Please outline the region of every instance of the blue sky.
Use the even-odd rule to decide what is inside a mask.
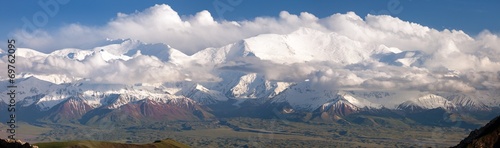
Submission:
[[[324,0],[308,1],[303,1],[277,0],[273,1],[253,0],[232,0],[236,3],[233,7],[228,0],[218,0],[221,5],[227,4],[232,11],[227,11],[219,16],[213,4],[216,0],[204,1],[199,1],[194,5],[192,1],[182,0],[165,0],[129,1],[115,0],[102,1],[94,0],[71,0],[66,4],[60,6],[60,10],[54,17],[50,17],[48,23],[40,28],[46,30],[50,30],[66,24],[76,23],[89,26],[98,26],[104,24],[114,17],[120,12],[128,14],[137,11],[141,11],[155,4],[165,3],[169,5],[181,15],[192,15],[202,10],[207,10],[211,12],[215,19],[238,20],[250,20],[258,16],[266,16],[277,17],[280,11],[285,10],[293,14],[297,14],[301,12],[309,12],[321,18],[337,13],[344,13],[350,11],[354,11],[360,16],[364,17],[367,13],[384,14],[388,14],[399,18],[406,21],[414,22],[440,30],[444,28],[462,30],[471,35],[477,34],[483,30],[486,29],[496,33],[500,32],[500,8],[500,1],[490,0],[442,0],[438,1],[424,0],[389,0],[375,1],[371,0],[351,1],[328,1]],[[23,25],[21,18],[25,17],[31,19],[34,14],[44,9],[37,2],[45,2],[53,0],[36,0],[34,1],[4,1],[0,2],[2,9],[0,9],[0,36],[9,37],[9,33]]]

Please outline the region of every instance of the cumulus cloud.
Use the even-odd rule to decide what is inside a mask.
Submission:
[[[98,45],[99,41],[109,38],[112,39],[126,39],[130,38],[139,40],[150,43],[165,43],[186,53],[191,54],[208,47],[218,47],[235,42],[239,40],[260,34],[267,33],[288,33],[295,30],[299,27],[306,26],[317,28],[323,27],[317,23],[318,18],[311,14],[305,12],[297,16],[284,11],[280,13],[280,18],[262,17],[258,17],[253,20],[249,20],[237,22],[233,21],[215,21],[210,12],[205,10],[189,16],[181,16],[168,5],[163,4],[153,6],[143,11],[137,12],[130,14],[118,13],[116,17],[103,26],[92,27],[76,24],[65,26],[55,32],[49,33],[42,30],[27,34],[20,30],[13,35],[21,41],[25,40],[22,45],[26,47],[38,49],[44,52],[49,52],[60,48],[71,47],[92,47]]]
[[[179,66],[171,63],[159,60],[153,56],[142,55],[127,61],[123,60],[107,61],[89,58],[83,61],[78,61],[54,57],[36,61],[29,59],[19,60],[24,70],[36,73],[57,73],[85,77],[90,77],[112,83],[129,80],[130,82],[173,81],[183,80],[187,78],[202,81],[216,81],[221,79],[211,74],[215,70],[230,70],[263,73],[269,80],[299,82],[308,79],[319,87],[370,89],[406,89],[428,91],[455,91],[500,90],[500,37],[486,30],[475,36],[471,36],[459,30],[439,30],[386,15],[368,15],[363,18],[352,12],[336,14],[323,18],[319,18],[310,13],[291,14],[285,11],[280,12],[277,17],[257,17],[251,20],[235,21],[225,20],[215,21],[210,12],[202,11],[192,15],[181,16],[168,5],[156,5],[144,10],[129,14],[119,13],[104,26],[88,26],[77,24],[71,24],[51,32],[37,30],[30,34],[23,34],[22,31],[15,32],[15,36],[20,42],[21,46],[32,48],[47,53],[61,48],[72,47],[92,48],[102,44],[104,39],[133,39],[151,43],[162,43],[167,44],[189,55],[209,47],[216,48],[262,34],[288,34],[300,28],[309,28],[327,33],[331,33],[361,43],[363,48],[382,50],[390,49],[392,52],[385,51],[360,62],[344,64],[330,61],[298,62],[286,64],[274,63],[272,59],[264,60],[254,57],[241,58],[218,65],[198,65],[194,63]]]
[[[75,80],[82,79],[86,79],[91,82],[95,83],[116,84],[126,84],[130,85],[140,83],[152,83],[171,82],[189,80],[200,82],[211,81],[217,81],[218,77],[210,74],[211,70],[201,66],[191,65],[188,67],[179,67],[172,63],[162,61],[158,58],[153,56],[137,54],[127,60],[121,59],[109,59],[105,50],[94,52],[88,55],[82,60],[71,59],[65,56],[54,55],[50,54],[34,53],[30,49],[20,48],[18,50],[19,56],[17,56],[15,65],[19,74],[52,75],[63,75],[75,78]],[[7,64],[6,59],[2,59],[1,64]]]

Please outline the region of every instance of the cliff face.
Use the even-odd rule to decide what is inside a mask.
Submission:
[[[16,141],[9,139],[0,139],[0,148],[38,148],[37,146],[33,146],[28,143],[23,142],[19,140],[14,140]]]
[[[467,137],[463,140],[456,146],[454,147],[459,148],[473,147],[476,148],[491,148],[495,147],[496,148],[500,147],[500,115],[492,120],[487,124],[479,129],[477,129],[471,132],[468,137]]]

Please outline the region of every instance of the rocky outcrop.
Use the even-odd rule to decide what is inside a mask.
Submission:
[[[456,146],[453,148],[468,148],[472,147],[477,148],[496,148],[500,147],[500,116],[498,116],[487,124],[479,129],[477,129],[471,132],[468,137],[467,137],[463,140]]]
[[[0,139],[0,148],[38,148],[38,146],[34,146],[29,144],[30,143],[24,142],[23,142],[20,140],[3,139]]]

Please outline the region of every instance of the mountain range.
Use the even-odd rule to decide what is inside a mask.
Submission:
[[[347,70],[363,71],[363,67],[372,65],[383,64],[385,68],[402,67],[410,69],[418,69],[429,56],[425,53],[416,51],[404,51],[391,47],[363,43],[335,33],[328,33],[307,28],[302,28],[289,34],[264,34],[246,39],[218,48],[207,48],[192,55],[187,55],[165,44],[151,44],[129,39],[117,40],[109,40],[107,45],[90,49],[78,49],[72,48],[57,50],[51,53],[42,53],[32,49],[18,48],[17,52],[19,72],[16,81],[18,119],[30,122],[43,121],[58,123],[67,122],[86,124],[125,121],[134,123],[146,121],[167,120],[202,120],[222,117],[245,116],[264,118],[283,118],[291,120],[310,121],[308,120],[336,121],[352,114],[375,114],[381,116],[413,117],[418,120],[426,115],[438,116],[435,120],[442,120],[456,116],[460,117],[471,114],[481,118],[491,117],[500,110],[499,94],[494,91],[482,90],[466,92],[436,90],[367,88],[371,81],[363,80],[359,74],[343,73]],[[0,92],[3,99],[0,104],[7,104],[7,77],[2,77]],[[450,70],[443,72],[442,77],[456,78],[457,72]],[[1,57],[6,56],[6,51],[1,51]],[[373,74],[368,71],[365,75]]]

